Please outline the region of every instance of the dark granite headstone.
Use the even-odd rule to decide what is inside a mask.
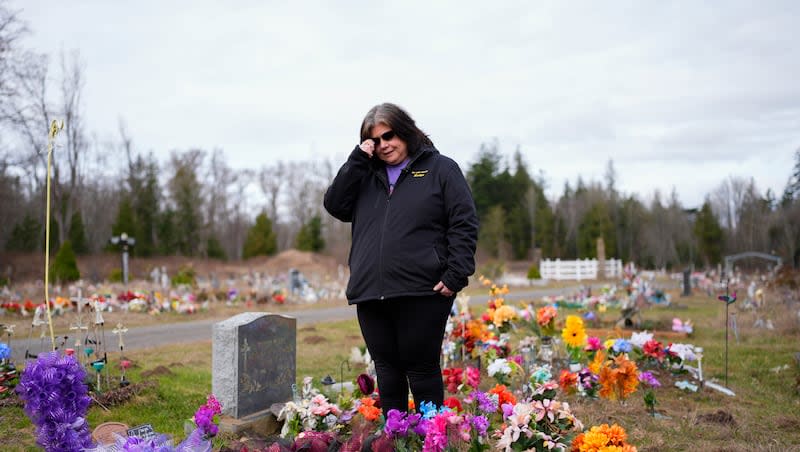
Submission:
[[[270,408],[273,403],[282,403],[291,400],[292,396],[291,386],[296,382],[296,319],[281,315],[251,312],[238,315],[214,325],[213,330],[212,355],[212,391],[222,404],[223,413],[238,419]]]

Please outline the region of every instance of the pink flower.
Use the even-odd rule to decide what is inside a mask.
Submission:
[[[596,351],[601,349],[602,348],[602,344],[599,338],[598,337],[590,336],[587,341],[587,345],[585,349],[588,351]]]

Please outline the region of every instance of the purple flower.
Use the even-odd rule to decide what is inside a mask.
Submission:
[[[498,407],[496,401],[486,393],[479,391],[473,391],[469,396],[477,401],[479,410],[484,413],[492,413],[496,412]]]
[[[357,378],[357,384],[360,390],[363,395],[368,396],[372,394],[374,390],[375,386],[374,380],[368,374],[362,373]]]
[[[501,406],[503,414],[503,419],[507,418],[513,414],[513,405],[509,403],[505,403]]]
[[[401,436],[403,437],[407,435],[410,425],[405,413],[395,409],[391,409],[388,413],[385,426],[384,431],[389,437]]]
[[[488,419],[483,415],[474,416],[469,419],[470,423],[478,434],[480,436],[484,436],[487,434],[487,430],[490,424]]]
[[[412,428],[412,432],[420,436],[426,436],[432,425],[432,423],[430,420],[423,418],[418,414],[415,416],[419,416],[418,422]]]
[[[661,385],[660,383],[651,372],[647,371],[639,373],[639,381],[644,383],[651,387],[660,387]]]
[[[25,403],[24,411],[36,427],[37,443],[48,451],[77,451],[91,446],[91,438],[88,424],[85,419],[91,398],[87,395],[88,389],[84,383],[85,371],[74,356],[63,356],[56,352],[41,353],[37,360],[29,364],[22,374],[16,390],[20,397]]]

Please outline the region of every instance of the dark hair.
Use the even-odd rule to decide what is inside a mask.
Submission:
[[[360,143],[371,137],[370,132],[375,125],[383,123],[390,127],[400,139],[406,142],[410,153],[414,153],[423,145],[434,145],[429,137],[420,129],[416,126],[415,122],[405,110],[395,104],[389,103],[385,103],[375,106],[368,111],[362,123],[360,131]]]

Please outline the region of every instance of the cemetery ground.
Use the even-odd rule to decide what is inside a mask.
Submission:
[[[738,310],[739,340],[729,335],[728,385],[737,395],[733,397],[702,387],[697,394],[676,388],[669,376],[662,379],[663,387],[658,389],[656,411],[664,417],[654,418],[647,414],[640,389],[623,404],[603,399],[593,400],[564,395],[560,398],[569,402],[575,415],[587,426],[616,422],[627,430],[630,443],[645,451],[680,450],[800,450],[800,371],[794,357],[800,343],[797,314],[781,301],[774,301],[759,314],[774,321],[774,330],[753,328],[756,317],[753,311]],[[130,426],[150,423],[157,432],[172,434],[178,441],[185,436],[184,425],[211,390],[211,341],[130,351],[126,355],[134,364],[128,371],[128,378],[138,389],[131,399],[105,408],[93,403],[87,419],[92,427],[108,421],[122,422]],[[695,327],[693,335],[683,340],[704,348],[703,369],[706,379],[725,385],[725,304],[704,294],[681,299],[673,292],[673,306],[651,306],[643,312],[644,319],[659,324],[670,324],[673,318],[691,319]],[[351,348],[363,345],[357,323],[353,320],[300,326],[297,333],[297,379],[299,384],[304,376],[312,376],[318,388],[321,378],[329,374],[339,381],[342,368],[346,382],[353,380],[363,369],[341,365],[349,356]],[[0,410],[0,442],[3,450],[36,450],[33,427],[19,406],[3,406]],[[214,441],[214,448],[234,447],[249,438],[220,434]],[[602,320],[612,321],[620,316],[618,310],[610,309],[601,315]],[[578,310],[561,308],[558,316],[565,316]],[[517,330],[516,335],[528,334]]]

